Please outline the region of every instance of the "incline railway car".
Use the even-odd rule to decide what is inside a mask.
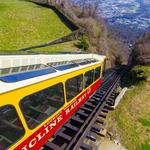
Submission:
[[[94,54],[65,54],[61,55],[6,55],[0,56],[0,150],[4,149],[17,150],[38,150],[58,129],[95,91],[101,84],[103,64],[105,57],[106,56],[102,56]]]

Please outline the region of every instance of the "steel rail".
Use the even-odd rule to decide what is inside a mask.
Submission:
[[[80,142],[76,142],[75,146],[72,139],[72,142],[67,146],[66,150],[73,149],[71,150],[76,150],[80,148],[82,145],[84,137],[85,138],[86,138],[90,130],[96,119],[102,110],[105,106],[108,99],[118,83],[118,82],[120,78],[120,77],[121,76],[117,77],[115,81],[114,82],[114,83],[109,89],[107,93],[108,95],[105,97],[103,97],[102,104],[98,103],[100,104],[98,105],[97,106],[93,111],[91,115],[88,117],[91,118],[86,120],[87,128],[86,126],[85,130],[82,131],[82,136],[78,137],[78,140]],[[77,138],[77,137],[73,137],[76,138]]]

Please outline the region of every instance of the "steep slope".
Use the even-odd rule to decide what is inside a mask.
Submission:
[[[150,96],[150,67],[142,66],[137,66],[132,69],[132,74],[133,72],[138,72],[138,76],[137,77],[132,75],[132,80],[128,78],[128,85],[132,83],[132,84],[131,88],[130,86],[127,92],[121,101],[121,102],[115,111],[114,111],[109,115],[108,120],[107,127],[109,131],[113,132],[115,138],[116,138],[121,141],[122,144],[129,150],[149,150],[150,148]],[[142,80],[145,78],[146,76],[146,80]]]
[[[43,7],[28,1],[14,0],[7,0],[3,1],[0,1],[0,50],[14,50],[19,49],[24,47],[28,47],[32,45],[36,45],[37,44],[42,43],[62,37],[71,33],[71,31],[61,20],[54,11],[49,8]],[[62,50],[73,49],[74,45],[73,43],[66,43],[68,44],[63,44],[47,48],[43,50],[46,50],[55,51],[55,48],[58,52],[58,50]]]

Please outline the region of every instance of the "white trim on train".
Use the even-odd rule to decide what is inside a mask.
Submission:
[[[54,73],[40,76],[16,82],[10,83],[8,83],[0,81],[0,94],[16,89],[27,86],[28,85],[34,84],[45,80],[59,76],[65,74],[70,73],[70,72],[85,68],[90,66],[98,64],[104,61],[105,57],[105,56],[98,55],[94,54],[67,54],[63,55],[27,55],[19,56],[21,55],[9,56],[11,55],[5,56],[0,56],[0,63],[0,67],[2,67],[1,65],[5,66],[5,68],[8,67],[12,67],[17,66],[23,65],[22,63],[18,65],[16,64],[11,63],[10,62],[11,66],[5,65],[3,64],[3,63],[8,63],[4,60],[11,60],[12,58],[12,62],[15,60],[21,59],[24,60],[25,58],[27,59],[33,59],[35,60],[35,57],[37,57],[36,59],[39,60],[41,60],[41,62],[37,62],[38,64],[42,62],[42,64],[45,63],[45,64],[58,61],[64,61],[68,60],[68,61],[80,59],[93,58],[97,59],[98,61],[91,64],[84,65],[62,71],[57,71]],[[34,61],[32,61],[32,65],[34,63],[35,65],[35,61]],[[1,59],[3,62],[2,64],[2,61],[1,63]],[[27,63],[24,64],[27,65]],[[12,64],[15,65],[13,66],[12,65]],[[30,57],[28,58],[25,57]],[[56,58],[57,56],[57,60]],[[3,60],[2,59],[1,58],[3,58]],[[25,61],[21,61],[23,62]]]

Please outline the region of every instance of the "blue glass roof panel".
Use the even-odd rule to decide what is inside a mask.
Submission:
[[[24,80],[35,77],[43,75],[50,74],[56,72],[53,68],[47,68],[49,69],[36,70],[28,72],[19,73],[5,76],[0,77],[0,80],[4,82],[13,83],[11,82],[16,82]]]
[[[61,71],[69,69],[76,67],[78,67],[78,65],[76,64],[66,64],[68,65],[64,65],[55,67],[56,69]]]

